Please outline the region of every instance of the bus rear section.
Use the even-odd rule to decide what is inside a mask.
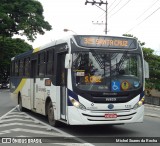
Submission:
[[[25,108],[37,113],[47,116],[50,124],[54,126],[58,125],[58,121],[62,121],[67,123],[67,118],[66,114],[67,108],[66,103],[66,83],[67,77],[65,66],[65,56],[68,51],[68,46],[66,40],[59,40],[61,41],[56,41],[41,47],[34,50],[29,51],[14,57],[11,61],[11,75],[10,79],[11,83],[11,97],[15,99],[19,105],[20,112]]]

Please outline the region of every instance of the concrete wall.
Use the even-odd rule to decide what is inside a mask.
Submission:
[[[154,105],[160,106],[160,98],[159,97],[145,96],[145,103],[149,104]]]
[[[150,91],[151,95],[151,96],[158,97],[160,97],[160,91],[153,89]]]
[[[145,92],[145,96],[146,94],[145,99],[145,103],[155,105],[160,106],[160,91],[153,89],[152,90],[148,90],[148,94],[146,89]]]

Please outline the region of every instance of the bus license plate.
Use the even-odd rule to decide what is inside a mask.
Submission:
[[[117,118],[117,114],[111,113],[107,113],[106,115],[105,113],[105,118]]]

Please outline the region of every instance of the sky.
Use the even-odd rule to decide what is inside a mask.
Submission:
[[[106,17],[106,5],[104,4],[100,6],[100,8],[94,5],[90,4],[85,5],[85,0],[38,0],[42,4],[44,11],[43,15],[44,15],[46,21],[47,21],[51,24],[53,29],[50,31],[46,31],[45,35],[38,35],[36,40],[33,43],[29,42],[34,48],[38,47],[54,40],[73,34],[85,34],[104,35]],[[145,47],[151,48],[151,49],[155,50],[155,54],[160,54],[160,0],[107,0],[108,3],[107,8],[107,26],[108,30],[107,35],[114,36],[121,36],[126,33],[131,34],[139,39],[140,41],[145,42]],[[62,31],[66,29],[72,30],[67,32]],[[92,0],[88,0],[89,2],[94,1]],[[100,2],[100,0],[95,1]]]

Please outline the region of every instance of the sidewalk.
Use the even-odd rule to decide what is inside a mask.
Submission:
[[[147,116],[152,117],[160,118],[160,106],[153,105],[147,104],[145,104],[145,114],[143,115]]]

